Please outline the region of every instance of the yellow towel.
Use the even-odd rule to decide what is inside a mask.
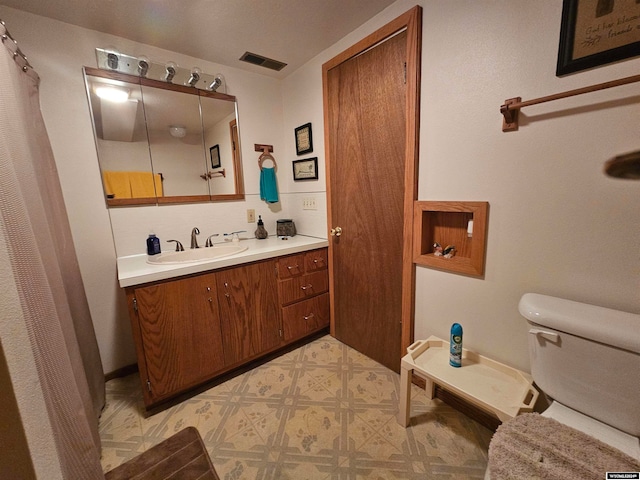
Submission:
[[[139,198],[156,197],[156,192],[154,182],[156,182],[154,175],[150,172],[128,172],[131,189],[132,198]]]
[[[132,198],[143,198],[159,196],[163,196],[163,187],[161,174],[153,174],[149,172],[106,171],[104,171],[103,176],[106,193],[111,198],[119,199]]]
[[[129,172],[113,171],[104,171],[103,176],[106,193],[111,198],[121,199],[124,198],[132,198],[131,188],[129,178]]]

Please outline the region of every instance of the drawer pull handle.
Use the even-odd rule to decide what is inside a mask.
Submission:
[[[287,266],[287,268],[290,272],[293,269],[298,269],[299,267],[299,265],[297,264],[293,266]]]
[[[229,299],[230,298],[230,294],[229,293],[225,293],[226,298]]]
[[[211,304],[212,302],[212,298],[210,297],[209,296],[208,300]]]
[[[305,321],[310,319],[314,317],[314,314],[312,313],[307,316],[305,316],[303,317]]]
[[[313,288],[312,284],[307,284],[309,285],[301,286],[301,288],[303,291],[308,289],[312,289]]]

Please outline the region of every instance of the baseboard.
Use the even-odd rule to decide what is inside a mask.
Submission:
[[[131,364],[113,371],[105,374],[105,382],[113,379],[127,376],[134,373],[138,372],[138,368],[137,364]]]

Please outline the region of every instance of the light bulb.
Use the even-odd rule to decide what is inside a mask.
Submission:
[[[191,74],[189,79],[187,83],[188,83],[189,86],[194,87],[199,80],[200,78],[201,73],[201,69],[198,67],[193,67],[191,71]]]
[[[138,58],[138,72],[141,77],[146,77],[150,64],[150,63],[149,59],[145,56],[141,56],[139,57]]]
[[[170,61],[165,64],[165,68],[166,72],[164,80],[167,82],[171,83],[176,73],[177,69],[177,64],[174,62]]]
[[[117,70],[119,62],[120,53],[114,46],[109,46],[104,49],[107,55],[107,66],[113,70]]]
[[[226,93],[226,85],[224,77],[222,74],[218,73],[219,74],[216,74],[214,79],[210,85],[209,84],[209,89],[215,92],[219,91],[222,86],[222,93]]]
[[[209,86],[209,89],[215,92],[216,92],[218,88],[222,85],[222,82],[218,76],[217,75]]]

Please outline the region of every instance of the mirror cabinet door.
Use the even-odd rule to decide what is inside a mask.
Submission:
[[[86,76],[86,84],[93,124],[95,139],[106,202],[110,206],[117,206],[156,203],[156,188],[162,191],[162,180],[159,175],[153,175],[144,115],[142,96],[140,85],[123,81],[117,79]]]
[[[203,136],[198,95],[150,87],[143,84],[142,92],[152,163],[154,172],[163,176],[163,194],[158,196],[158,203],[167,203],[179,200],[185,201],[187,196],[192,201],[209,201],[209,186],[203,146]]]
[[[237,125],[236,102],[231,99],[200,95],[205,151],[208,155],[207,164],[210,192],[213,200],[222,195],[234,195],[243,193],[242,172],[239,145],[239,141],[237,137]]]

